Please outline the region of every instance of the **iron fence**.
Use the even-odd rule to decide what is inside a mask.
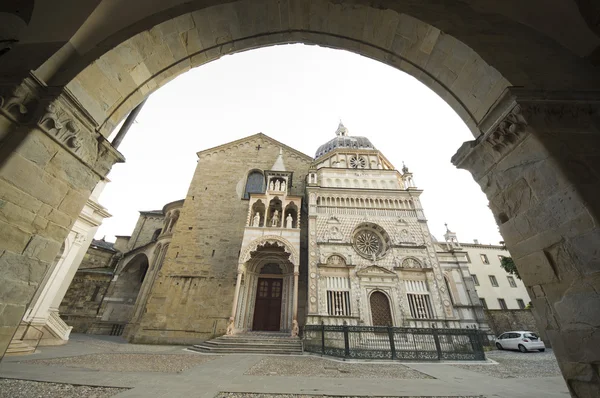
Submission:
[[[347,326],[318,325],[306,325],[304,329],[304,351],[337,357],[360,359],[421,360],[433,361],[442,360],[485,360],[483,341],[485,337],[480,330],[472,329],[403,328],[397,327]]]

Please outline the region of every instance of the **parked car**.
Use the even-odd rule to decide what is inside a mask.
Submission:
[[[508,349],[509,350],[518,350],[524,353],[531,350],[538,350],[541,352],[545,352],[545,345],[538,335],[533,332],[527,331],[510,331],[504,333],[497,337],[495,345],[500,350]]]

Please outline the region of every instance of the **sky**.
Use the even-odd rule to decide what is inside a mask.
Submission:
[[[436,94],[410,75],[376,61],[349,52],[299,44],[263,48],[227,56],[181,75],[151,95],[118,150],[127,158],[125,163],[115,165],[108,177],[110,181],[100,197],[100,202],[112,215],[99,228],[95,238],[114,242],[115,235],[131,235],[140,211],[161,209],[165,204],[185,197],[195,169],[199,151],[261,132],[312,157],[318,147],[332,138],[341,119],[351,135],[366,136],[398,170],[404,161],[413,174],[416,186],[424,191],[421,200],[430,230],[438,240],[443,240],[445,224],[458,235],[459,241],[497,244],[502,240],[485,196],[467,171],[456,169],[449,160],[464,141],[473,140],[472,134],[454,111]]]

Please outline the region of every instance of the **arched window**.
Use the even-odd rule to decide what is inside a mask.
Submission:
[[[248,174],[245,190],[243,197],[243,199],[250,199],[250,194],[257,193],[264,193],[265,189],[265,185],[264,178],[263,174],[259,171],[253,171]]]

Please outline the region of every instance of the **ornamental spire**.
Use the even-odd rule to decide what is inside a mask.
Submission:
[[[280,146],[280,151],[278,156],[274,164],[271,169],[271,170],[276,171],[286,171],[286,169],[283,160],[283,151],[281,147]]]

